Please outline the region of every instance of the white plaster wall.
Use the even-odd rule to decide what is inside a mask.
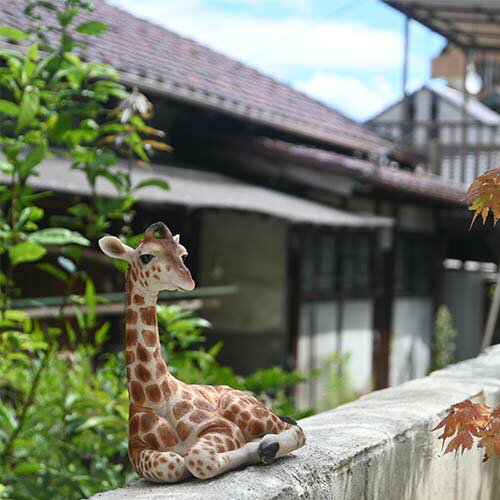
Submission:
[[[342,353],[350,353],[350,360],[348,366],[349,377],[354,390],[361,393],[371,390],[372,386],[372,365],[373,343],[373,301],[364,299],[354,300],[346,301],[344,305],[344,325],[342,339]]]
[[[395,299],[393,305],[393,317],[392,322],[393,326],[390,357],[389,385],[397,385],[409,380],[426,375],[428,371],[430,363],[433,326],[433,301],[429,298],[401,297]]]
[[[225,500],[229,499],[276,500],[433,500],[498,500],[500,489],[500,460],[493,458],[482,464],[484,451],[476,448],[459,455],[450,454],[444,455],[437,433],[431,430],[444,416],[451,404],[468,399],[494,406],[500,402],[500,346],[496,346],[478,358],[434,372],[431,376],[409,382],[401,386],[371,393],[337,409],[312,416],[299,422],[307,437],[306,446],[267,466],[261,464],[238,469],[209,481],[189,480],[179,484],[159,485],[140,480],[127,487],[94,496],[92,500]]]
[[[455,358],[456,361],[467,359],[479,355],[486,314],[484,300],[485,277],[483,273],[460,270],[446,270],[444,274],[444,302],[451,314],[457,332]]]
[[[368,392],[372,387],[373,305],[372,300],[349,300],[344,302],[342,335],[339,345],[337,334],[337,319],[338,305],[334,302],[313,302],[305,304],[301,307],[300,322],[297,356],[297,366],[299,370],[323,369],[329,357],[337,351],[337,345],[341,347],[341,354],[349,353],[349,361],[347,365],[347,376],[351,385],[356,392]],[[298,389],[298,398],[302,406],[315,405],[321,406],[326,400],[329,389],[329,382],[327,377],[323,376],[303,385]],[[311,332],[311,326],[316,329]],[[312,321],[311,315],[315,316]]]
[[[216,329],[224,331],[252,333],[269,332],[284,332],[286,321],[286,277],[287,263],[286,240],[286,224],[279,220],[258,215],[234,212],[208,212],[203,214],[200,248],[200,283],[207,286],[237,285],[240,291],[237,295],[224,298],[221,302],[221,307],[207,312]]]

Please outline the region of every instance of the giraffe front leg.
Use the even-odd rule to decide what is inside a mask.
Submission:
[[[143,478],[151,481],[173,483],[191,476],[187,468],[184,457],[177,453],[178,440],[174,431],[165,419],[156,415],[151,411],[142,411],[132,415],[129,422],[129,457],[137,473]]]
[[[186,466],[184,457],[176,453],[168,451],[162,452],[150,449],[143,449],[136,452],[135,458],[132,461],[136,472],[143,478],[150,481],[161,483],[174,483],[192,476]]]
[[[259,441],[249,442],[238,448],[238,441],[242,442],[244,438],[238,439],[233,439],[224,434],[218,434],[215,433],[203,435],[189,450],[185,458],[187,467],[191,474],[200,479],[207,479],[242,466],[262,462],[259,453]]]

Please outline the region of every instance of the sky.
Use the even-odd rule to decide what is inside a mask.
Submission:
[[[150,20],[180,34],[184,35],[257,69],[329,105],[355,120],[364,121],[399,99],[402,94],[402,76],[404,16],[377,0],[107,0],[141,17]],[[430,61],[444,46],[444,39],[414,21],[410,24],[408,89],[416,89],[430,78]]]

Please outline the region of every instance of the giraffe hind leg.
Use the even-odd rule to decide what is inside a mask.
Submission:
[[[258,455],[261,461],[267,464],[272,462],[277,458],[284,456],[293,451],[301,447],[305,444],[305,435],[301,427],[297,424],[296,424],[276,434],[266,434],[260,441],[258,448]]]
[[[243,437],[235,440],[227,437],[227,435],[223,434],[210,433],[203,436],[191,447],[186,456],[186,465],[190,472],[196,477],[202,479],[207,479],[242,466],[259,462],[258,447],[259,443],[255,441],[244,444],[237,448],[238,443],[244,443]]]

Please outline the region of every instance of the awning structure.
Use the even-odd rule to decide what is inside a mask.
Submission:
[[[500,50],[500,0],[383,0],[388,4],[409,17],[418,21],[432,30],[440,34],[457,45],[465,49]]]
[[[152,165],[149,169],[133,166],[131,176],[134,185],[148,178],[156,178],[164,180],[169,183],[171,189],[167,191],[154,187],[146,187],[136,193],[142,203],[161,205],[177,205],[195,208],[213,208],[237,210],[270,215],[297,224],[311,224],[338,227],[361,227],[368,228],[387,227],[393,224],[392,219],[368,214],[353,214],[325,205],[262,187],[249,184],[215,173],[171,166]],[[69,160],[54,158],[43,162],[38,169],[39,176],[31,178],[31,185],[38,190],[48,190],[90,196],[91,192],[83,174],[79,171],[70,169]],[[102,196],[115,197],[117,192],[109,181],[102,179],[97,186],[97,193]],[[10,180],[7,176],[0,174],[0,183],[8,184]],[[121,163],[118,168],[126,169],[126,163]]]

